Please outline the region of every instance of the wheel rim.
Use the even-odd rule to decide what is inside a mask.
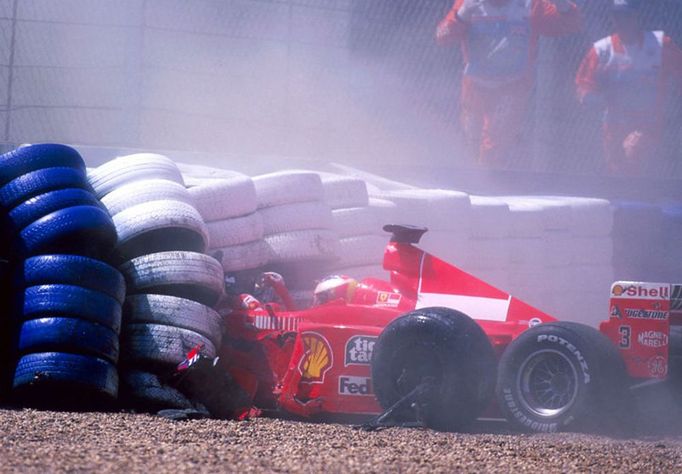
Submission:
[[[577,371],[567,356],[557,350],[547,350],[537,351],[529,355],[521,365],[518,375],[518,386],[521,404],[528,410],[538,416],[545,418],[551,418],[556,417],[564,413],[572,407],[577,397],[579,388]]]

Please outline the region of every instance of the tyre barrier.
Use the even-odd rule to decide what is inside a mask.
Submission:
[[[84,162],[76,150],[63,145],[41,144],[24,146],[0,156],[0,220],[7,243],[12,271],[8,281],[15,295],[10,305],[14,315],[10,319],[16,327],[2,328],[5,333],[14,335],[11,350],[19,356],[17,364],[12,363],[11,388],[18,402],[51,406],[75,403],[74,408],[115,398],[118,388],[116,365],[119,355],[118,334],[121,322],[121,305],[125,295],[124,281],[121,274],[102,260],[110,257],[117,239],[114,223],[94,194],[87,178]]]

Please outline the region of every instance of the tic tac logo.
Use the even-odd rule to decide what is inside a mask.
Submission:
[[[356,365],[369,365],[372,359],[373,351],[377,338],[372,336],[359,335],[351,337],[346,343],[345,348],[345,357],[344,364],[345,366]]]
[[[372,395],[371,379],[369,377],[347,376],[339,376],[339,389],[338,393],[341,395],[364,396]]]
[[[611,289],[611,296],[617,298],[631,298],[647,300],[668,300],[670,297],[670,285],[654,283],[626,283],[621,282],[617,283],[614,283]]]
[[[302,340],[305,353],[300,362],[299,369],[301,375],[301,382],[306,383],[323,383],[325,375],[331,368],[333,364],[333,360],[332,351],[329,343],[325,337],[315,332],[306,332],[302,334]]]
[[[663,347],[668,345],[668,335],[662,332],[650,330],[649,331],[645,331],[639,334],[637,339],[640,344],[647,347],[658,348]]]

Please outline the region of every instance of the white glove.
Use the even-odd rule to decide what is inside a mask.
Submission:
[[[481,5],[483,4],[485,0],[464,0],[462,5],[459,9],[456,14],[459,20],[466,22],[469,22],[473,14],[480,10]]]
[[[563,13],[568,12],[571,8],[572,4],[571,1],[567,0],[548,0],[556,7],[559,12]]]

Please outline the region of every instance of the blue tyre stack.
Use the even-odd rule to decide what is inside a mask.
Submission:
[[[23,404],[90,406],[113,400],[119,391],[116,365],[118,361],[122,306],[125,293],[124,279],[117,270],[105,262],[111,255],[116,243],[116,229],[111,219],[94,194],[87,180],[84,162],[75,150],[64,145],[43,144],[22,147],[0,157],[0,208],[2,212],[2,228],[12,275],[13,349],[15,365],[11,382],[14,399]]]

